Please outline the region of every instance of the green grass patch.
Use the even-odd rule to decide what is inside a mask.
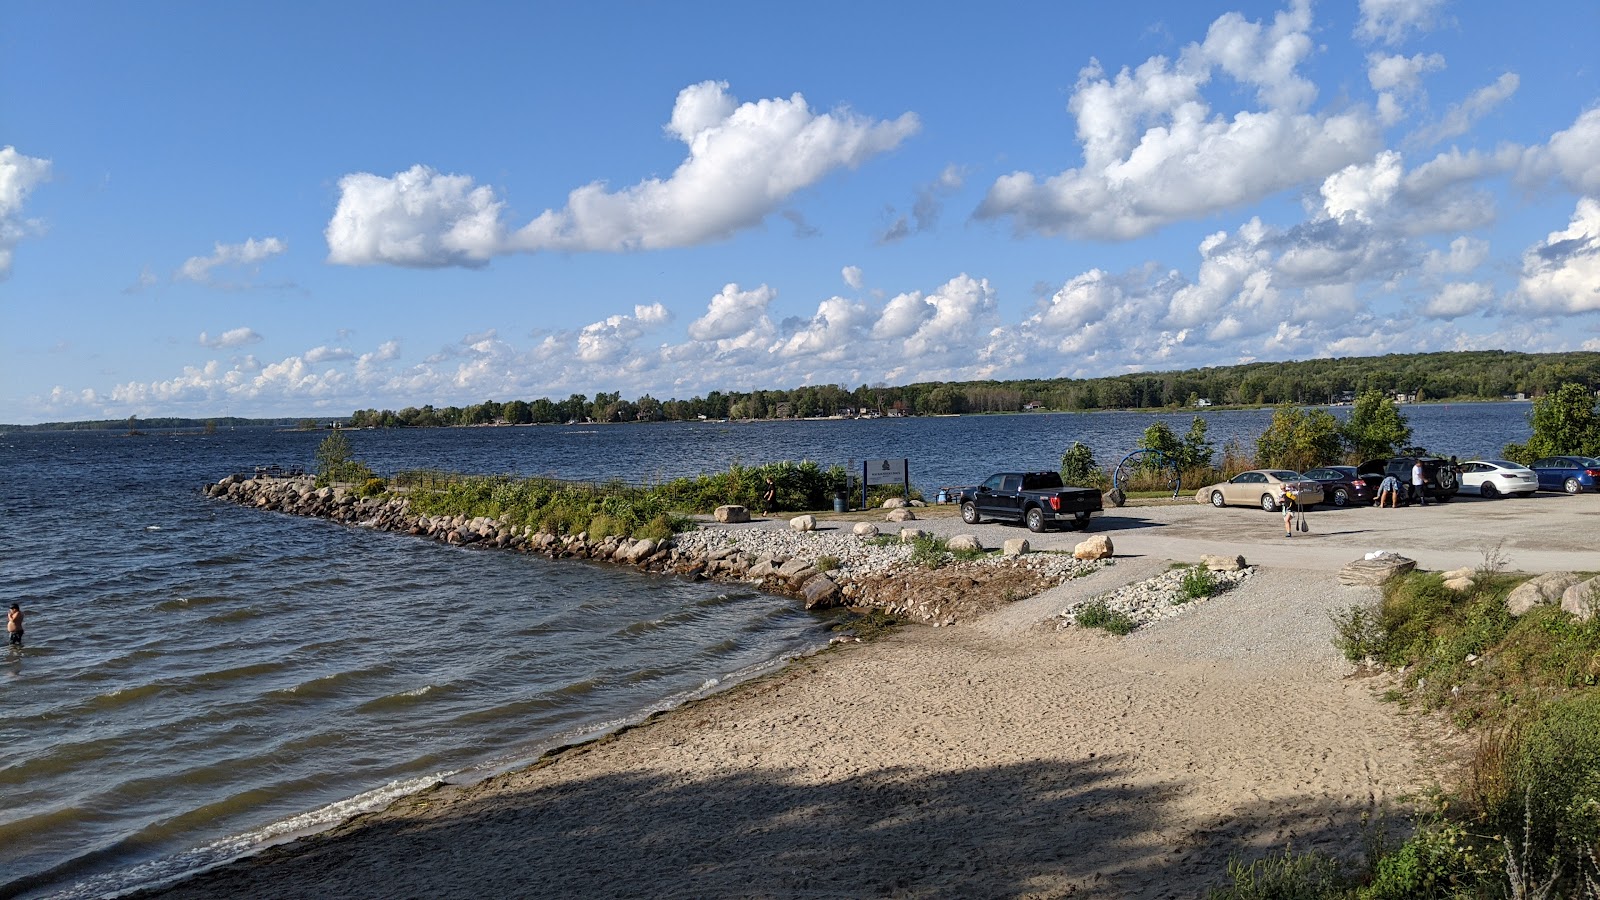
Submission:
[[[1127,635],[1137,628],[1137,623],[1126,613],[1109,608],[1105,602],[1100,600],[1091,600],[1076,611],[1074,618],[1077,624],[1083,627],[1102,629],[1117,635]]]

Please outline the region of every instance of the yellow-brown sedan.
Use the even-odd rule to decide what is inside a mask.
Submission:
[[[1287,492],[1304,507],[1322,502],[1325,497],[1320,483],[1291,470],[1258,469],[1240,473],[1227,481],[1200,488],[1195,495],[1196,502],[1207,503],[1219,508],[1228,505],[1258,505],[1266,511],[1275,511],[1279,509]]]

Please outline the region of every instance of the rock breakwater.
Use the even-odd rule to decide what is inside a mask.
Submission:
[[[207,496],[265,510],[427,538],[452,545],[537,553],[556,559],[575,559],[626,565],[665,575],[750,584],[763,590],[801,598],[809,610],[844,606],[882,611],[899,618],[935,626],[955,624],[1098,569],[1105,562],[1080,560],[1064,554],[993,555],[968,561],[918,548],[911,542],[866,535],[712,524],[661,541],[614,536],[591,539],[588,534],[558,535],[485,517],[433,516],[415,513],[405,497],[361,497],[343,486],[317,487],[311,477],[265,478],[232,475],[205,487]]]

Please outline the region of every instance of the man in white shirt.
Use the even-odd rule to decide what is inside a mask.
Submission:
[[[1415,459],[1412,469],[1412,478],[1413,494],[1421,507],[1427,506],[1425,490],[1425,478],[1423,465],[1420,459]]]

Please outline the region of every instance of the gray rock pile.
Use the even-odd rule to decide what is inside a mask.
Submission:
[[[1125,614],[1140,626],[1178,616],[1200,603],[1234,587],[1252,576],[1256,569],[1243,565],[1241,556],[1239,567],[1219,570],[1206,565],[1217,591],[1208,597],[1192,598],[1186,597],[1181,587],[1189,568],[1173,569],[1156,576],[1077,603],[1056,618],[1057,631],[1077,625],[1077,614],[1090,603],[1103,603],[1109,610]]]
[[[413,513],[406,498],[361,498],[342,486],[317,488],[312,478],[251,478],[234,475],[204,488],[208,496],[262,509],[429,538],[446,544],[539,553],[545,556],[624,564],[663,574],[757,585],[763,590],[800,597],[808,609],[849,606],[877,608],[914,621],[935,625],[954,624],[1007,602],[1021,599],[1098,568],[1103,563],[1075,560],[1063,554],[1029,554],[951,563],[931,570],[911,561],[916,549],[913,528],[902,532],[899,541],[877,539],[875,527],[852,534],[816,531],[813,516],[796,517],[787,528],[723,528],[686,532],[662,542],[618,536],[590,539],[588,534],[558,535],[483,517],[430,516]],[[732,506],[719,508],[715,517],[720,522],[748,522],[747,509]]]

